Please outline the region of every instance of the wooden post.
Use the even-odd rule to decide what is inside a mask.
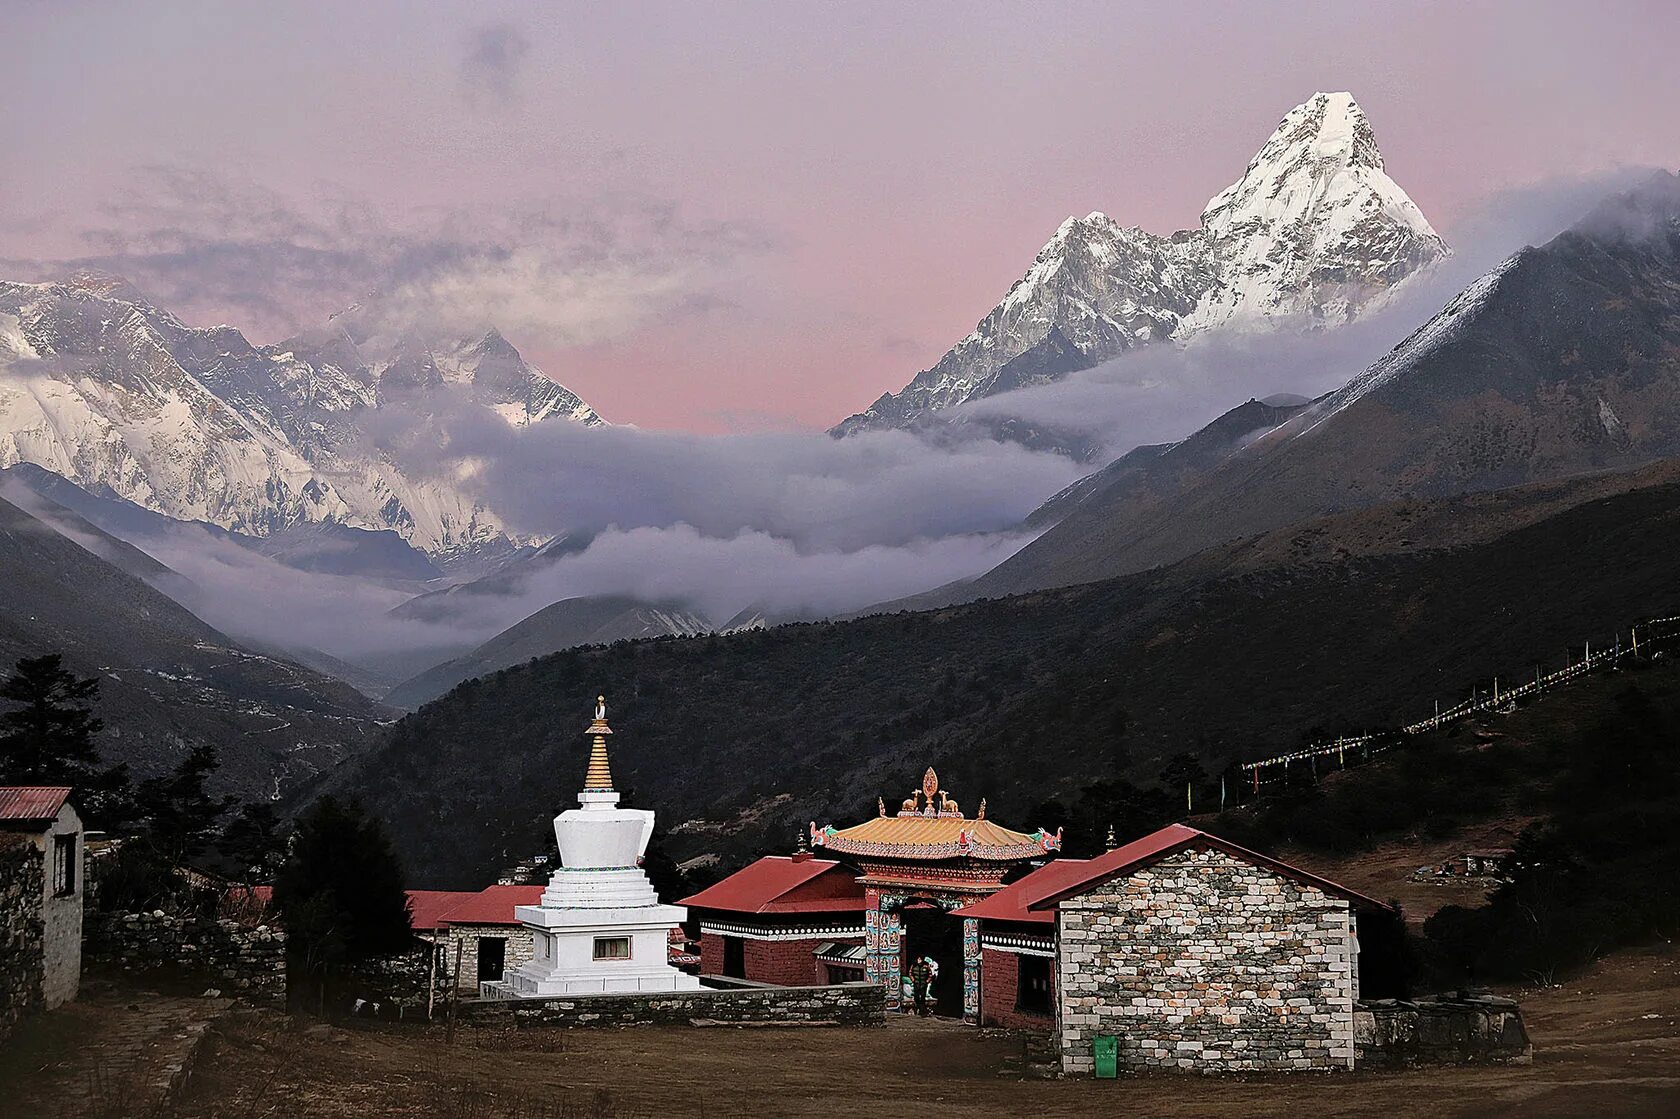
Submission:
[[[427,1020],[431,1021],[434,1015],[435,999],[435,985],[437,969],[437,962],[440,946],[434,938],[430,943],[430,957],[428,975],[428,991]]]
[[[456,944],[456,948],[452,982],[449,994],[446,1034],[446,1044],[452,1045],[454,1040],[456,1021],[456,1007],[458,1003],[460,970],[461,966],[464,941],[458,940]]]

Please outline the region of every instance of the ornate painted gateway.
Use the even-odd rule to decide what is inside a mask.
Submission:
[[[978,920],[953,917],[951,913],[997,891],[1011,871],[1061,849],[1061,833],[1013,831],[986,819],[984,799],[972,819],[940,788],[937,773],[930,766],[920,786],[889,816],[884,800],[878,803],[879,817],[847,828],[810,826],[811,844],[858,868],[865,899],[865,977],[886,987],[888,1006],[901,1006],[903,976],[912,959],[930,957],[938,969],[932,996],[940,1011],[975,1021],[979,1013],[980,953]]]

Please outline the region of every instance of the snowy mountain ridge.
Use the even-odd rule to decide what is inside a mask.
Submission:
[[[233,327],[190,328],[114,277],[84,273],[66,281],[35,284],[0,281],[0,467],[32,462],[96,493],[113,495],[170,516],[262,536],[299,523],[334,522],[358,528],[395,530],[417,548],[444,560],[507,548],[510,539],[497,515],[447,484],[407,478],[392,462],[366,449],[358,437],[359,420],[393,402],[424,415],[433,392],[462,393],[519,426],[557,417],[590,426],[604,422],[584,401],[528,364],[496,330],[469,339],[444,341],[356,337],[354,319],[274,345],[255,346]]]
[[[1288,113],[1239,178],[1207,203],[1198,227],[1164,237],[1123,225],[1099,211],[1064,221],[1024,275],[968,335],[898,394],[887,394],[834,429],[835,434],[911,424],[930,411],[1064,376],[1132,349],[1222,326],[1263,330],[1286,320],[1315,326],[1340,324],[1383,300],[1400,282],[1449,253],[1446,245],[1384,167],[1369,121],[1350,93],[1318,93]]]

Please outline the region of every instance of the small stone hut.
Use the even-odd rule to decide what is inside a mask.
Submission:
[[[1194,828],[1175,824],[1085,862],[1074,873],[1060,867],[1054,888],[1025,903],[1026,912],[1055,914],[1055,1034],[1064,1073],[1089,1073],[1093,1067],[1093,1042],[1098,1035],[1115,1035],[1124,1068],[1202,1071],[1352,1069],[1356,1057],[1354,1004],[1359,995],[1357,914],[1387,910],[1387,906],[1334,883]]]

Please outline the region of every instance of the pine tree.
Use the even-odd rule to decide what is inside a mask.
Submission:
[[[0,714],[0,784],[85,786],[94,779],[99,761],[93,738],[104,726],[89,706],[98,698],[98,679],[80,679],[63,668],[60,654],[17,660],[13,673],[0,683],[0,700],[14,706]]]
[[[201,745],[193,748],[170,776],[141,781],[136,794],[136,813],[144,820],[147,839],[157,859],[166,866],[179,867],[203,855],[231,801],[208,795],[207,781],[220,765],[213,746]]]
[[[290,852],[275,881],[274,902],[288,934],[288,969],[294,981],[292,992],[302,1005],[325,1005],[337,980],[357,962],[401,952],[413,944],[403,870],[383,825],[354,802],[346,804],[326,795],[315,802],[299,819]]]
[[[256,884],[268,884],[285,861],[287,838],[280,816],[270,804],[246,803],[225,826],[216,845],[218,853],[232,866],[232,872],[238,879]]]

